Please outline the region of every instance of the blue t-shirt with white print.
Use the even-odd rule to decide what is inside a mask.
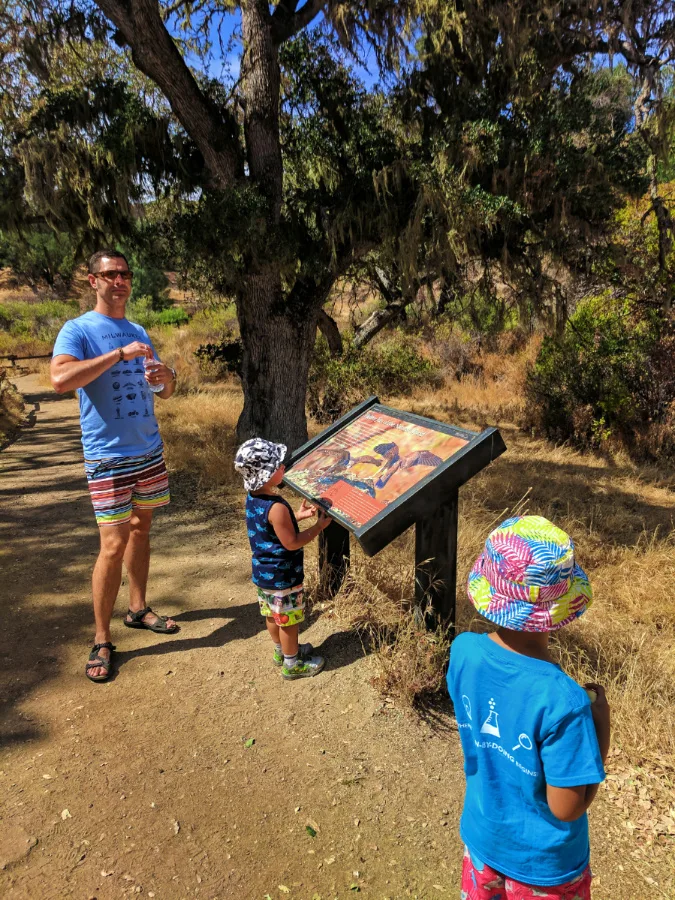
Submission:
[[[154,397],[144,377],[143,357],[119,362],[77,392],[79,401],[84,455],[87,460],[141,456],[161,447],[161,439],[154,411]],[[90,311],[65,323],[58,334],[52,355],[67,354],[79,360],[92,359],[136,341],[153,345],[147,333],[140,325],[130,322],[125,318],[113,318],[94,311]]]
[[[587,814],[572,822],[562,822],[551,813],[546,798],[546,786],[567,787],[601,783],[605,775],[587,693],[555,664],[514,653],[498,645],[485,634],[462,633],[452,643],[447,683],[454,707],[463,750],[466,792],[459,834],[472,854],[505,876],[525,883],[546,886],[562,885],[581,874],[589,863],[590,852]]]
[[[289,510],[295,531],[299,533],[297,521],[293,511],[289,504],[280,495],[272,494],[255,496],[249,493],[246,502],[246,516],[247,530],[252,553],[252,580],[255,585],[266,590],[285,590],[302,585],[304,577],[304,553],[302,549],[292,551],[285,548],[277,536],[272,525],[269,521],[269,513],[274,503],[281,503]]]

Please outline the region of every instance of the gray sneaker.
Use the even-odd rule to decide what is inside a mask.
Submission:
[[[325,658],[318,656],[312,656],[307,659],[299,659],[295,666],[290,669],[283,665],[281,672],[283,678],[287,680],[293,680],[301,678],[312,677],[323,670],[325,663]]]
[[[310,643],[306,643],[302,644],[299,644],[298,655],[299,659],[305,660],[309,658],[313,655],[314,651],[313,645]],[[272,662],[274,666],[281,667],[284,663],[284,658],[283,653],[277,651],[275,646]]]

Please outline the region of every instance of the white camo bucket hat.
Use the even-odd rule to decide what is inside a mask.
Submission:
[[[237,451],[234,464],[235,469],[242,475],[246,491],[254,491],[259,489],[272,477],[282,464],[287,452],[286,445],[272,442],[261,438],[252,438],[241,445]]]

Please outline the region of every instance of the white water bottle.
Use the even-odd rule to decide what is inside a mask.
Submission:
[[[148,359],[147,356],[144,360],[144,367],[146,370],[146,382],[147,380],[147,371],[148,367],[153,367],[159,364],[159,361],[156,359]],[[162,391],[165,387],[164,383],[155,385],[148,382],[148,386],[149,390],[153,393],[158,393]]]

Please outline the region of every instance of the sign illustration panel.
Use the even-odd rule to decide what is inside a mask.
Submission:
[[[285,476],[285,482],[307,496],[314,497],[354,528],[361,529],[466,446],[474,435],[429,420],[397,413],[377,405],[369,408],[295,463]]]

